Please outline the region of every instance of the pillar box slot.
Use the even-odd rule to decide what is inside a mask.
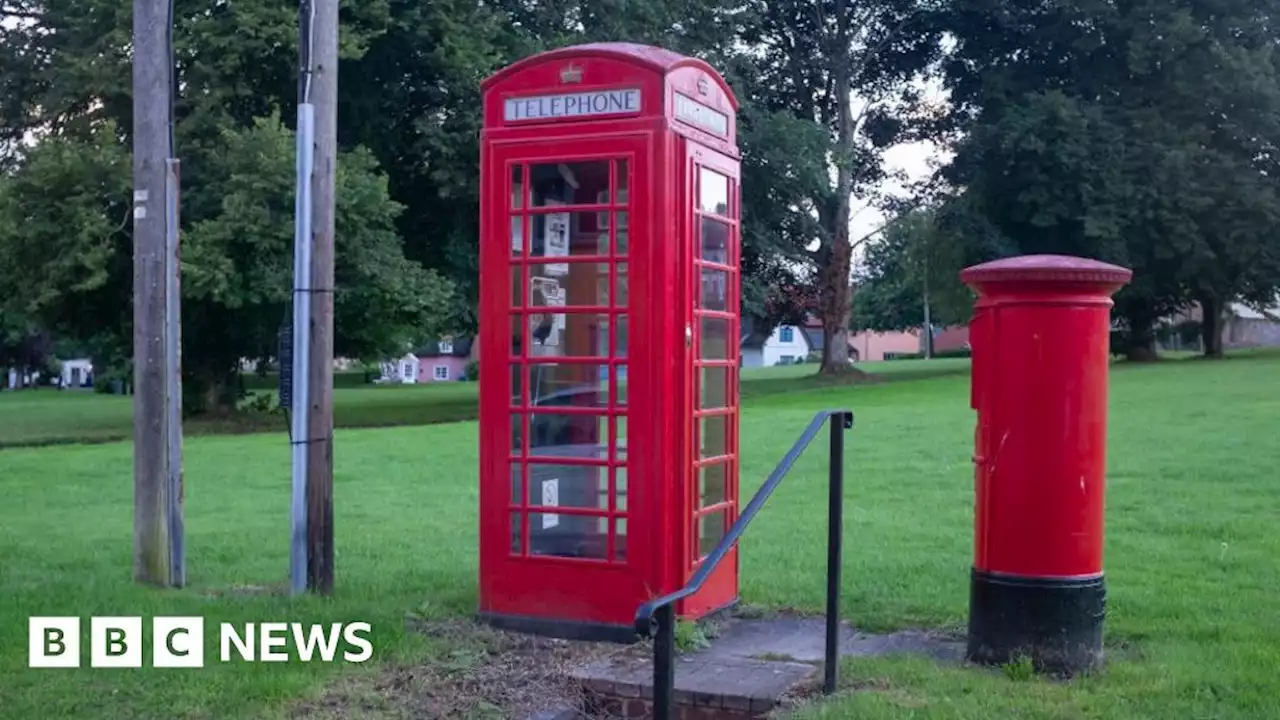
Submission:
[[[975,433],[975,544],[971,588],[968,654],[971,660],[999,665],[1025,655],[1041,670],[1068,674],[1097,667],[1101,663],[1105,596],[1103,561],[1106,436],[1111,296],[1132,279],[1131,270],[1087,259],[1061,256],[1022,256],[966,268],[960,278],[978,294],[973,323],[972,405],[978,414]]]
[[[638,605],[685,585],[705,552],[719,541],[738,513],[738,433],[740,157],[736,140],[736,100],[722,77],[705,62],[649,46],[607,43],[562,48],[519,61],[485,81],[481,151],[480,286],[480,617],[500,626],[566,637],[633,638],[632,623]],[[676,608],[684,618],[698,618],[738,600],[737,558],[729,558],[703,590]]]

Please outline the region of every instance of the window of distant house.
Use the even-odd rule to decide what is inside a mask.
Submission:
[[[442,365],[436,365],[434,368],[434,380],[449,380],[449,370],[448,366]]]
[[[794,356],[788,355],[781,355],[778,365],[786,365],[793,364],[795,359]]]
[[[448,340],[444,340],[439,343],[439,353],[443,355],[451,354],[453,351],[452,341]]]
[[[411,363],[405,362],[402,367],[402,376],[406,378],[412,377],[414,375],[413,366]]]
[[[794,329],[790,327],[784,327],[780,329],[780,342],[788,344],[794,342]]]

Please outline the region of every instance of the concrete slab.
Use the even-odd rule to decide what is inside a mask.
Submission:
[[[717,634],[707,648],[677,656],[675,672],[675,703],[682,708],[680,718],[747,718],[772,711],[796,691],[817,681],[817,675],[825,654],[825,620],[820,617],[777,616],[762,618],[731,618],[717,624]],[[628,653],[597,660],[572,670],[569,675],[602,707],[623,717],[646,717],[653,696],[651,655]],[[922,654],[940,661],[963,662],[964,641],[922,631],[909,631],[880,635],[862,633],[847,625],[841,625],[841,656],[871,656],[903,653]]]
[[[728,620],[720,628],[720,633],[710,647],[693,654],[715,657],[775,659],[817,664],[825,660],[825,619],[787,616],[765,618]],[[922,654],[944,661],[962,661],[965,649],[963,641],[921,631],[905,631],[880,635],[862,633],[844,623],[840,625],[840,653],[846,657],[909,653]]]
[[[814,675],[818,669],[812,664],[770,660],[714,656],[704,653],[691,654],[677,659],[675,670],[675,702],[683,706],[736,710],[754,710],[758,707],[771,709],[794,688]],[[646,658],[620,657],[593,662],[571,671],[570,677],[578,682],[589,692],[603,697],[652,700],[652,662]]]

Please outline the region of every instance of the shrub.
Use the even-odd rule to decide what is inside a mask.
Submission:
[[[971,350],[967,348],[959,348],[950,350],[936,351],[932,354],[933,359],[954,358],[968,358],[972,356]],[[916,353],[886,353],[885,358],[886,361],[895,360],[917,360],[924,359],[924,353],[914,352]]]
[[[474,382],[478,381],[479,375],[479,363],[475,360],[469,360],[465,368],[465,381]]]
[[[127,389],[133,380],[133,370],[131,361],[113,361],[99,371],[95,371],[93,378],[93,386],[94,392],[104,394],[127,393]]]

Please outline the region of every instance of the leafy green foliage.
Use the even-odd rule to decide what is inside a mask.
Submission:
[[[85,137],[51,136],[29,150],[19,170],[0,181],[0,312],[57,333],[89,338],[108,327],[128,334],[132,319],[129,291],[132,285],[131,244],[126,228],[131,226],[130,156],[117,137],[115,126],[108,121],[95,126]]]
[[[849,237],[852,196],[867,198],[887,175],[883,149],[926,129],[932,114],[910,81],[920,78],[939,57],[940,32],[928,3],[911,0],[840,0],[764,2],[743,2],[738,35],[741,41],[721,65],[743,101],[744,194],[744,266],[757,282],[747,286],[745,310],[757,316],[765,327],[810,311],[821,318],[826,335],[823,371],[842,372],[847,368],[845,339],[850,313],[850,267],[854,238]],[[810,292],[795,292],[799,282],[809,286]]]
[[[484,77],[512,60],[518,30],[507,26],[499,9],[487,4],[452,0],[429,3],[395,3],[390,6],[385,29],[359,58],[342,66],[342,78],[359,78],[358,82],[341,82],[340,143],[366,145],[388,175],[389,193],[405,207],[395,223],[407,257],[441,272],[455,284],[445,312],[456,318],[460,329],[475,328],[478,293],[479,135],[481,124],[479,86]]]
[[[1242,297],[1264,302],[1280,288],[1280,257],[1272,237],[1280,219],[1280,190],[1275,183],[1276,144],[1280,139],[1280,82],[1270,29],[1277,19],[1277,4],[1232,0],[1199,0],[1175,5],[1151,1],[1115,4],[1098,0],[1010,5],[977,0],[956,0],[950,22],[959,42],[948,66],[948,85],[960,109],[955,118],[969,132],[959,145],[948,177],[964,192],[948,214],[957,236],[965,238],[974,254],[987,257],[1036,252],[1079,254],[1133,267],[1135,280],[1117,296],[1117,311],[1138,351],[1149,349],[1157,319],[1195,299],[1215,318],[1223,303]],[[1217,338],[1216,323],[1206,323],[1206,338]]]
[[[91,346],[99,365],[128,367],[132,293],[129,143],[132,104],[128,53],[131,18],[127,4],[49,0],[39,3],[5,2],[5,10],[22,12],[25,21],[3,28],[2,86],[19,91],[20,100],[0,102],[0,141],[11,176],[0,191],[0,280],[5,314]],[[174,36],[178,82],[175,137],[182,168],[184,390],[189,411],[231,406],[238,396],[234,373],[241,358],[260,359],[276,353],[276,332],[286,316],[292,278],[294,147],[278,111],[296,104],[298,27],[297,4],[271,0],[215,4],[177,1]],[[406,207],[389,199],[391,187],[369,151],[358,149],[359,138],[345,138],[337,178],[336,352],[361,357],[397,350],[458,321],[454,284],[422,266],[423,255],[406,259],[398,223]],[[341,52],[345,72],[397,28],[413,27],[413,21],[393,23],[392,2],[343,2]],[[343,113],[350,97],[362,83],[344,83]],[[387,156],[406,157],[404,146],[387,150]],[[39,140],[28,148],[14,143],[23,138]],[[404,76],[387,85],[405,86]]]
[[[939,231],[933,212],[921,210],[909,213],[887,228],[880,239],[868,246],[864,262],[855,279],[853,327],[883,332],[922,328],[925,322],[924,309],[926,299],[930,308],[930,321],[935,327],[966,323],[972,311],[972,293],[959,281],[958,274],[964,265],[961,245]]]
[[[224,153],[210,170],[222,192],[220,212],[196,223],[186,235],[183,252],[186,343],[198,369],[203,364],[212,375],[234,373],[240,358],[270,358],[277,350],[277,332],[288,311],[293,280],[292,253],[294,226],[294,136],[273,117],[259,120],[251,130],[228,130],[223,134]],[[440,333],[448,326],[450,318],[442,312],[453,289],[444,278],[403,257],[394,224],[401,207],[389,199],[386,179],[377,173],[375,162],[365,150],[342,153],[338,161],[335,254],[335,351],[339,356],[373,358],[399,352],[425,333]],[[205,328],[201,321],[207,317],[215,322]]]

